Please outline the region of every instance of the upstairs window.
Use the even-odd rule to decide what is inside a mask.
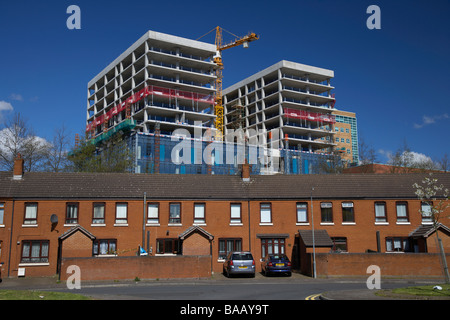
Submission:
[[[375,222],[387,222],[386,207],[386,203],[384,202],[375,202]]]
[[[37,211],[38,207],[37,203],[26,203],[25,206],[24,222],[22,223],[25,225],[36,225],[37,223]]]
[[[4,209],[5,205],[4,203],[0,203],[0,225],[4,225]]]
[[[242,223],[241,214],[241,204],[239,203],[235,204],[231,204],[230,207],[230,224],[240,224]]]
[[[430,202],[422,202],[421,204],[422,222],[422,223],[429,224],[433,222],[432,207],[432,203]]]
[[[127,203],[117,203],[116,206],[116,215],[115,224],[127,224]]]
[[[174,224],[181,224],[181,203],[170,203],[169,214],[169,223]]]
[[[407,202],[396,202],[396,207],[397,223],[408,223],[409,221],[408,209]]]
[[[260,223],[270,223],[272,222],[271,215],[271,204],[269,203],[261,203],[260,206]]]
[[[330,202],[322,202],[321,205],[321,222],[324,223],[333,223],[332,207],[332,203]]]
[[[148,215],[147,219],[147,223],[150,224],[158,224],[159,222],[159,204],[157,203],[149,203],[148,206],[148,210],[147,215]]]
[[[297,216],[297,223],[306,223],[308,222],[307,209],[307,203],[305,202],[301,202],[303,203],[298,203],[296,204]]]
[[[203,203],[198,203],[194,204],[194,224],[202,224],[206,223],[205,216],[205,204]]]
[[[78,222],[78,203],[67,203],[66,208],[66,218],[65,223],[68,224],[77,224]]]
[[[92,224],[104,224],[105,222],[105,203],[94,203],[93,206],[93,217]]]
[[[343,202],[342,205],[342,218],[344,223],[355,222],[354,209],[353,202]]]

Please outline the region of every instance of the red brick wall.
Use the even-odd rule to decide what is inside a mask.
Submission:
[[[295,237],[299,229],[312,229],[311,221],[304,225],[296,225],[296,200],[238,201],[231,199],[227,201],[198,201],[206,204],[205,211],[206,225],[201,227],[214,236],[212,243],[212,266],[214,272],[222,272],[223,261],[218,260],[219,238],[242,238],[242,250],[252,250],[258,271],[260,271],[261,247],[261,239],[256,235],[287,234],[285,244],[286,254],[292,259],[295,248]],[[72,227],[64,225],[67,200],[38,200],[38,226],[28,227],[22,226],[26,201],[16,200],[14,204],[14,223],[12,234],[12,243],[10,243],[11,229],[12,201],[5,199],[5,227],[0,227],[0,240],[2,244],[1,261],[5,262],[1,273],[6,276],[9,266],[11,275],[16,277],[21,257],[21,244],[23,240],[50,240],[50,253],[48,266],[27,266],[27,275],[55,275],[56,269],[58,246],[58,238]],[[333,225],[325,225],[321,223],[320,206],[321,200],[313,200],[314,228],[326,230],[331,237],[346,237],[349,253],[362,253],[368,249],[377,250],[376,232],[380,231],[381,251],[386,252],[385,237],[406,237],[421,224],[420,201],[408,199],[408,204],[410,223],[405,225],[396,223],[396,211],[395,200],[386,199],[387,224],[375,224],[374,200],[354,200],[355,224],[348,225],[342,224],[341,200],[322,200],[333,203]],[[70,199],[69,202],[79,202],[79,224],[98,239],[116,239],[119,256],[134,256],[142,242],[143,200],[79,200]],[[194,200],[174,201],[181,202],[181,225],[169,225],[169,205],[171,201],[163,201],[148,199],[147,202],[159,202],[159,224],[145,226],[145,241],[147,242],[147,232],[150,232],[149,246],[155,255],[157,239],[166,238],[176,238],[194,224]],[[126,226],[115,226],[115,202],[128,202],[128,222]],[[210,243],[202,240],[196,244],[190,244],[195,238],[188,239],[185,248],[185,253],[205,254],[210,254]],[[93,202],[105,202],[105,225],[100,226],[92,225]],[[272,221],[270,225],[260,225],[260,202],[272,202]],[[230,225],[230,203],[241,203],[242,225]],[[64,252],[63,257],[85,255],[90,257],[91,251],[84,243],[84,253]],[[446,252],[450,252],[450,236],[441,234]],[[51,227],[50,218],[51,214],[57,214],[59,222],[55,228]],[[311,220],[311,208],[308,199],[299,201],[308,202],[308,215]],[[10,245],[12,249],[11,256],[11,265],[8,266],[9,249]],[[432,253],[431,238],[427,245]],[[143,248],[148,249],[146,243]]]
[[[197,233],[193,233],[183,241],[183,255],[210,255],[210,243],[208,239]]]
[[[92,240],[85,235],[82,232],[78,231],[68,237],[62,243],[62,257],[88,257],[92,256],[92,248],[93,244]]]
[[[138,277],[142,279],[190,278],[207,278],[211,276],[211,256],[145,256],[143,257],[108,257],[86,258],[65,258],[62,260],[61,275],[61,280],[66,280],[72,274],[67,272],[67,268],[71,265],[76,265],[80,268],[81,276],[81,281],[96,280],[107,280],[134,279]]]
[[[318,276],[340,276],[344,275],[355,276],[368,275],[367,268],[371,265],[376,265],[380,267],[381,276],[443,276],[439,254],[417,253],[372,253],[328,254],[320,253],[316,255],[316,271]],[[447,264],[450,264],[450,254],[446,254]]]

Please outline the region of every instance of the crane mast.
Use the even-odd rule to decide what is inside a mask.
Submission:
[[[214,58],[214,62],[217,66],[215,74],[216,75],[215,86],[216,91],[215,96],[215,107],[214,112],[216,116],[215,123],[216,133],[215,140],[222,141],[224,133],[224,110],[222,98],[222,86],[223,76],[222,72],[224,67],[223,66],[222,56],[221,52],[226,49],[232,48],[241,45],[245,48],[248,48],[248,43],[255,40],[257,40],[260,38],[254,33],[250,33],[247,35],[242,37],[238,37],[233,41],[224,45],[222,35],[222,28],[218,26],[215,28],[216,32],[215,43],[217,52]]]

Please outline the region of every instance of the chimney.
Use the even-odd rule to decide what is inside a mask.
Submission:
[[[245,159],[245,163],[242,166],[242,178],[244,182],[249,182],[250,180],[250,166],[247,161],[247,159]]]
[[[16,180],[21,180],[23,175],[24,169],[24,160],[21,155],[20,152],[15,159],[14,162],[13,175],[13,179]]]

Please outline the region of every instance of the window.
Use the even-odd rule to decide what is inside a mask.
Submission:
[[[76,224],[78,221],[78,203],[67,203],[66,206],[66,218],[65,223],[68,224]]]
[[[355,222],[354,211],[354,207],[352,202],[343,202],[342,205],[342,212],[343,222]]]
[[[408,252],[410,249],[409,243],[409,239],[406,237],[387,237],[386,240],[386,251],[389,252]]]
[[[49,244],[49,240],[27,240],[22,242],[22,252],[21,263],[48,263]]]
[[[93,206],[93,215],[92,224],[104,224],[105,222],[105,203],[94,203]]]
[[[397,219],[397,223],[405,223],[409,222],[408,209],[407,202],[396,202],[396,209]]]
[[[308,222],[307,209],[307,203],[298,203],[296,204],[297,216],[297,223],[306,223]]]
[[[384,202],[375,202],[375,222],[387,222],[386,207],[386,203]]]
[[[271,204],[269,203],[261,203],[260,206],[260,223],[270,223],[272,222],[271,215]]]
[[[97,239],[99,240],[94,240],[93,245],[93,255],[101,255],[116,254],[117,250],[117,240],[113,239]]]
[[[205,216],[205,204],[203,203],[195,203],[194,206],[194,224],[202,224],[206,223]]]
[[[338,144],[339,141],[339,137],[336,137],[336,141]]]
[[[350,143],[350,139],[347,138],[346,141],[346,143]]]
[[[223,239],[219,239],[219,250],[218,259],[226,259],[226,258],[230,252],[235,251],[242,251],[242,239],[240,238],[225,238]]]
[[[176,238],[166,238],[164,239],[157,239],[157,254],[181,254],[181,246],[180,241]]]
[[[330,202],[322,202],[321,205],[321,222],[324,223],[333,223],[332,207],[332,203]]]
[[[148,206],[147,219],[147,223],[150,224],[159,224],[159,204],[157,203],[149,203]]]
[[[343,237],[332,237],[331,239],[333,243],[332,251],[335,252],[346,252],[348,251],[347,246],[347,238]]]
[[[346,133],[349,133],[349,129],[347,127],[345,130]]]
[[[239,203],[237,204],[231,204],[230,207],[230,212],[231,210],[230,217],[230,223],[233,224],[240,224],[242,223],[241,214],[241,204]]]
[[[4,203],[0,203],[0,225],[3,225],[4,223],[4,208],[5,204]]]
[[[182,223],[181,222],[181,204],[179,203],[170,203],[169,216],[169,223],[178,224]]]
[[[261,242],[262,258],[265,258],[266,255],[275,254],[285,254],[285,239],[283,238],[277,238],[273,239],[267,238],[263,238],[265,239],[261,239]]]
[[[116,213],[115,224],[127,224],[127,203],[117,203],[116,206]]]
[[[36,225],[37,223],[37,207],[38,207],[37,203],[26,203],[25,206],[25,212],[23,225]]]
[[[432,203],[428,202],[422,202],[421,204],[422,222],[423,223],[431,223],[433,222],[432,209]]]

